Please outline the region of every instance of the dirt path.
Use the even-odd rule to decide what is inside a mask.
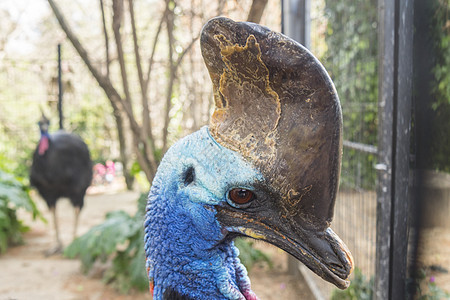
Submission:
[[[132,292],[127,295],[122,295],[115,291],[112,287],[104,285],[98,275],[92,274],[88,277],[80,273],[80,261],[66,259],[60,255],[45,258],[44,251],[50,248],[54,242],[54,236],[53,227],[50,215],[43,201],[38,199],[38,205],[50,224],[45,225],[41,222],[31,222],[28,215],[21,216],[32,229],[25,236],[25,245],[12,248],[4,255],[0,257],[0,300],[20,299],[73,300],[83,299],[95,300],[100,299],[105,300],[152,299],[147,293],[140,293]],[[262,266],[255,266],[250,272],[253,289],[261,299],[312,299],[308,289],[301,279],[297,279],[287,275],[287,259],[285,253],[269,245],[260,245],[272,258],[274,265],[272,269]],[[136,207],[137,192],[118,192],[113,189],[92,189],[86,199],[85,207],[80,216],[79,234],[85,233],[93,226],[103,222],[106,212],[122,209],[134,215]],[[60,224],[61,238],[65,246],[71,242],[74,217],[72,208],[68,200],[63,199],[58,202],[57,211]]]
[[[450,292],[450,228],[440,227],[423,229],[420,236],[418,252],[418,260],[419,266],[425,270],[427,276],[422,285],[422,287],[426,292],[427,288],[426,286],[429,280],[433,280],[438,287],[447,292]]]

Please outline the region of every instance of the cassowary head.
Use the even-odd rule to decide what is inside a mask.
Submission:
[[[252,23],[238,23],[225,18],[214,18],[204,26],[201,38],[202,53],[214,86],[215,110],[209,125],[179,141],[166,154],[159,167],[150,192],[145,223],[145,238],[148,274],[155,299],[177,296],[189,299],[255,299],[245,269],[240,263],[232,239],[238,236],[246,236],[269,242],[291,254],[324,279],[346,289],[349,283],[347,279],[353,267],[352,257],[346,246],[330,228],[338,185],[342,145],[341,138],[342,119],[337,93],[327,73],[309,51],[288,37]]]
[[[39,127],[41,134],[46,133],[48,133],[48,131],[50,123],[49,119],[45,116],[43,112],[41,110],[41,117],[39,121],[38,122]]]
[[[38,124],[40,131],[41,136],[39,142],[37,152],[40,156],[44,155],[47,151],[49,147],[50,143],[50,140],[48,131],[50,123],[50,121],[45,115],[41,108],[41,117],[39,121],[38,120]]]

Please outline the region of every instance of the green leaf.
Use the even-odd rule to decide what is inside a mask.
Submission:
[[[92,228],[85,234],[77,239],[65,249],[64,255],[70,258],[79,257],[82,263],[84,271],[89,271],[96,261],[104,262],[108,261],[112,262],[111,266],[104,274],[104,282],[111,283],[122,292],[126,292],[131,288],[142,290],[148,289],[148,281],[145,269],[145,264],[144,247],[143,243],[144,237],[142,222],[145,211],[146,199],[146,194],[141,194],[137,202],[138,208],[137,213],[133,217],[122,211],[115,211],[107,214],[104,222]]]
[[[31,213],[32,213],[33,218],[39,217],[41,220],[45,220],[40,213],[29,195],[29,188],[12,175],[0,170],[0,229],[2,234],[0,242],[0,253],[6,252],[8,245],[18,244],[23,242],[22,237],[22,233],[28,231],[29,227],[25,226],[21,220],[17,219],[16,209],[22,208]]]
[[[266,263],[272,269],[272,262],[269,256],[262,251],[253,247],[254,243],[252,240],[245,238],[239,238],[234,241],[236,247],[238,247],[240,253],[239,257],[243,265],[250,271],[254,264],[261,262]]]

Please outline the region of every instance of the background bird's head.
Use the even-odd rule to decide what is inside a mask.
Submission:
[[[347,279],[353,268],[352,257],[345,245],[330,228],[338,184],[342,146],[341,135],[342,122],[339,101],[334,87],[328,75],[316,58],[301,45],[283,35],[252,23],[238,23],[226,18],[214,18],[204,26],[201,38],[202,53],[213,83],[215,103],[215,110],[209,126],[181,140],[168,151],[160,165],[149,198],[146,223],[146,250],[150,278],[172,272],[158,267],[161,253],[177,253],[174,267],[198,280],[200,268],[209,277],[210,266],[232,270],[235,263],[228,267],[212,258],[229,255],[232,239],[237,236],[246,236],[268,242],[286,251],[301,261],[319,276],[341,288],[346,288],[349,283]],[[236,272],[226,272],[224,282],[236,282]],[[163,243],[161,235],[172,242],[158,247],[158,242]]]
[[[40,155],[41,156],[45,154],[46,153],[50,146],[50,137],[48,132],[50,124],[50,120],[45,116],[41,108],[41,117],[39,121],[38,120],[38,124],[40,131],[41,137],[37,148],[35,152],[35,153]]]
[[[49,132],[48,131],[50,124],[50,120],[46,117],[42,111],[41,112],[41,117],[39,121],[38,120],[38,124],[41,134],[45,134]]]

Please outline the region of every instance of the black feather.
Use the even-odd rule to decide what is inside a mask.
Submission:
[[[185,295],[183,295],[173,289],[169,287],[164,291],[163,298],[165,300],[191,300],[193,299]]]
[[[84,203],[84,199],[85,193],[92,180],[92,164],[87,145],[78,136],[61,131],[49,136],[49,145],[44,154],[40,155],[37,148],[34,152],[30,175],[30,181],[31,185],[35,186],[50,208],[55,206],[56,201],[61,197],[65,197],[69,198],[74,206],[82,208]]]

